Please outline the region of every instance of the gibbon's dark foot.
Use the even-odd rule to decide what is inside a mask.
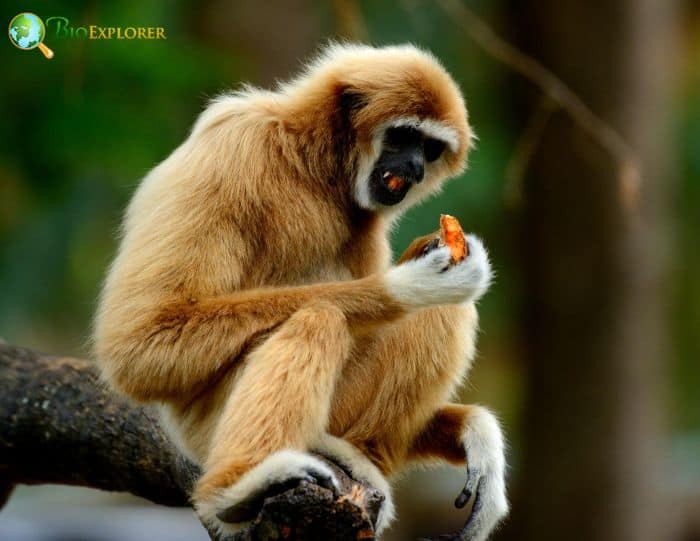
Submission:
[[[245,528],[250,521],[256,517],[266,499],[271,496],[278,495],[303,483],[312,483],[331,490],[334,497],[339,493],[339,484],[330,467],[320,460],[306,453],[290,449],[285,449],[267,456],[264,460],[241,476],[237,481],[230,485],[201,492],[195,500],[195,508],[201,520],[222,534],[234,534]],[[218,475],[206,472],[204,478],[208,475]]]
[[[249,495],[243,500],[217,513],[217,518],[223,522],[228,523],[240,523],[250,521],[256,518],[262,508],[265,501],[268,498],[276,496],[293,489],[303,483],[315,484],[323,488],[330,490],[335,496],[339,495],[333,479],[318,471],[307,470],[299,472],[294,476],[271,484]]]
[[[462,508],[473,498],[470,515],[464,527],[460,530],[455,538],[461,541],[485,541],[498,523],[508,513],[508,505],[506,497],[504,476],[505,472],[504,443],[498,422],[491,412],[481,407],[475,407],[472,412],[463,439],[467,465],[467,477],[464,487],[455,500],[455,507]]]

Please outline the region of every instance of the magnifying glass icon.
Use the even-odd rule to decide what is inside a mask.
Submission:
[[[43,44],[46,31],[45,26],[41,18],[34,14],[29,12],[25,12],[17,15],[11,20],[8,29],[8,36],[13,45],[22,50],[30,50],[36,48],[40,50],[47,59],[53,58],[54,52],[50,48]]]

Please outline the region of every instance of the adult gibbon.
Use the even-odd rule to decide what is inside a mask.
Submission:
[[[104,285],[95,322],[94,343],[104,377],[116,389],[137,401],[159,404],[163,422],[180,448],[205,469],[192,497],[200,517],[224,531],[235,531],[255,516],[261,495],[305,478],[334,489],[334,473],[307,452],[315,450],[334,459],[384,492],[386,499],[376,527],[378,535],[394,516],[388,477],[411,462],[440,459],[466,467],[467,482],[456,503],[462,507],[473,494],[476,500],[461,538],[482,541],[506,512],[504,444],[496,418],[485,408],[448,402],[471,365],[477,325],[475,302],[488,288],[491,272],[486,250],[475,236],[467,235],[468,258],[451,266],[449,247],[434,247],[430,235],[414,241],[397,265],[391,266],[388,229],[401,212],[439,189],[444,179],[462,172],[471,136],[464,100],[453,79],[432,55],[409,45],[376,48],[358,45],[331,45],[297,78],[273,91],[248,88],[215,99],[198,119],[187,140],[143,179],[125,214],[121,244]]]

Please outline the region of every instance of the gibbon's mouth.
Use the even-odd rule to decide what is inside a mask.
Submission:
[[[393,192],[400,192],[405,186],[409,182],[404,179],[394,174],[390,171],[386,171],[382,176],[383,181],[389,190]]]
[[[375,170],[374,174],[370,177],[370,189],[373,200],[383,205],[388,206],[395,205],[402,201],[411,187],[414,183],[403,176],[396,174],[390,170],[379,171]]]

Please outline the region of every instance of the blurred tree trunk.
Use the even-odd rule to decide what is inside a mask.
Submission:
[[[518,466],[512,519],[501,535],[503,539],[589,541],[656,541],[670,538],[664,522],[665,508],[659,496],[665,459],[661,445],[660,395],[663,389],[665,283],[664,270],[670,240],[666,212],[673,181],[667,160],[671,145],[669,88],[674,79],[676,7],[675,0],[608,0],[604,2],[510,0],[512,25],[520,35],[520,46],[562,78],[591,107],[624,136],[642,160],[641,193],[621,190],[619,166],[607,151],[561,111],[551,116],[524,178],[517,241],[522,265],[523,310],[521,331],[525,355],[526,397],[522,439],[522,461]],[[519,83],[516,101],[519,111],[531,111],[539,96],[528,83]]]

